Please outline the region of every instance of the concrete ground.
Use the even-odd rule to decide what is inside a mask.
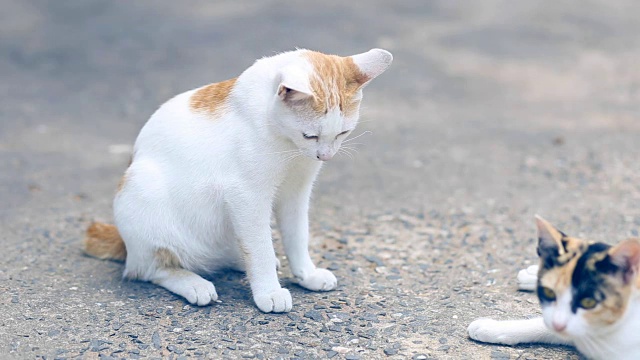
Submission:
[[[0,5],[0,272],[0,352],[3,358],[161,358],[508,359],[577,359],[573,349],[537,345],[510,347],[492,346],[469,341],[465,327],[476,317],[519,318],[540,313],[534,295],[515,291],[516,270],[536,262],[533,215],[539,213],[570,234],[611,242],[636,234],[640,225],[640,162],[638,158],[640,95],[640,27],[637,1],[539,2],[487,1],[462,3],[446,1],[250,1],[56,2],[1,0]],[[294,285],[285,260],[281,278],[294,296],[294,311],[285,315],[263,314],[255,308],[242,273],[213,274],[221,303],[199,309],[162,289],[145,283],[121,281],[122,264],[84,257],[79,243],[90,220],[111,221],[111,201],[137,132],[155,108],[169,97],[190,88],[236,76],[259,57],[299,46],[347,56],[379,46],[395,54],[394,65],[365,91],[359,152],[353,159],[342,157],[331,161],[320,176],[314,195],[312,215],[313,258],[337,274],[340,288],[330,293],[312,293]]]

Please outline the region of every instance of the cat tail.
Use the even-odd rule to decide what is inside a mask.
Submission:
[[[85,238],[83,242],[85,253],[98,259],[124,261],[126,258],[127,253],[125,244],[115,225],[96,222],[93,222],[87,229]]]

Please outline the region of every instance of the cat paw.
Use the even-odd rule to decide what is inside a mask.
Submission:
[[[537,287],[537,277],[539,266],[537,265],[532,265],[525,269],[519,271],[517,278],[518,286],[519,290],[528,291],[535,291]]]
[[[260,310],[266,313],[276,312],[277,313],[287,312],[291,311],[292,307],[292,298],[288,289],[280,288],[270,293],[265,295],[258,295],[254,296],[254,301]]]
[[[194,278],[184,284],[183,290],[180,295],[184,296],[187,301],[192,304],[196,304],[199,306],[205,306],[218,299],[218,295],[213,284],[211,282],[201,278],[197,280]]]
[[[326,269],[320,268],[316,268],[312,273],[308,275],[303,279],[299,280],[298,284],[303,287],[310,290],[315,291],[329,291],[335,289],[337,285],[337,280],[333,273]]]
[[[500,322],[492,319],[483,318],[473,321],[468,328],[468,334],[471,339],[486,343],[509,345],[515,345],[517,342],[508,335],[501,331],[501,326]]]

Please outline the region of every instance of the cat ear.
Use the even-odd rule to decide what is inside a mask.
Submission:
[[[282,101],[290,103],[293,102],[297,102],[309,99],[313,97],[312,92],[309,87],[308,81],[302,81],[308,77],[299,68],[289,67],[285,67],[280,73],[277,78],[278,82],[277,95]]]
[[[623,277],[625,284],[628,284],[638,273],[640,266],[640,240],[636,239],[629,239],[623,241],[614,247],[609,252],[609,258],[612,264],[617,265],[623,272]]]
[[[562,233],[541,217],[537,215],[535,215],[538,234],[538,247],[537,252],[546,265],[553,265],[553,260],[560,256],[565,251],[562,245],[561,240],[563,236]]]
[[[279,96],[282,101],[287,102],[294,102],[306,100],[312,97],[312,95],[300,90],[295,89],[292,87],[285,84],[280,84],[277,95]]]
[[[373,49],[367,52],[351,56],[351,58],[360,70],[359,76],[355,76],[355,81],[359,83],[360,86],[364,86],[381,74],[389,67],[392,62],[393,58],[392,54],[385,50],[381,49]]]

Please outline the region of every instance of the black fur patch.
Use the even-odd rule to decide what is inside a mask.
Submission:
[[[563,266],[576,256],[576,252],[569,251],[568,246],[569,242],[565,234],[559,231],[562,236],[560,242],[564,254],[561,257],[560,250],[558,246],[541,246],[543,240],[539,238],[539,245],[537,249],[538,256],[543,260],[543,269],[550,269],[554,267]]]
[[[614,272],[618,271],[617,267],[608,260],[608,255],[603,255],[611,246],[603,243],[595,243],[589,245],[585,252],[581,255],[577,262],[572,275],[572,312],[576,313],[580,305],[580,301],[585,298],[592,298],[599,302],[603,301],[605,296],[607,284],[604,277]],[[595,256],[602,257],[601,261],[591,261]]]

